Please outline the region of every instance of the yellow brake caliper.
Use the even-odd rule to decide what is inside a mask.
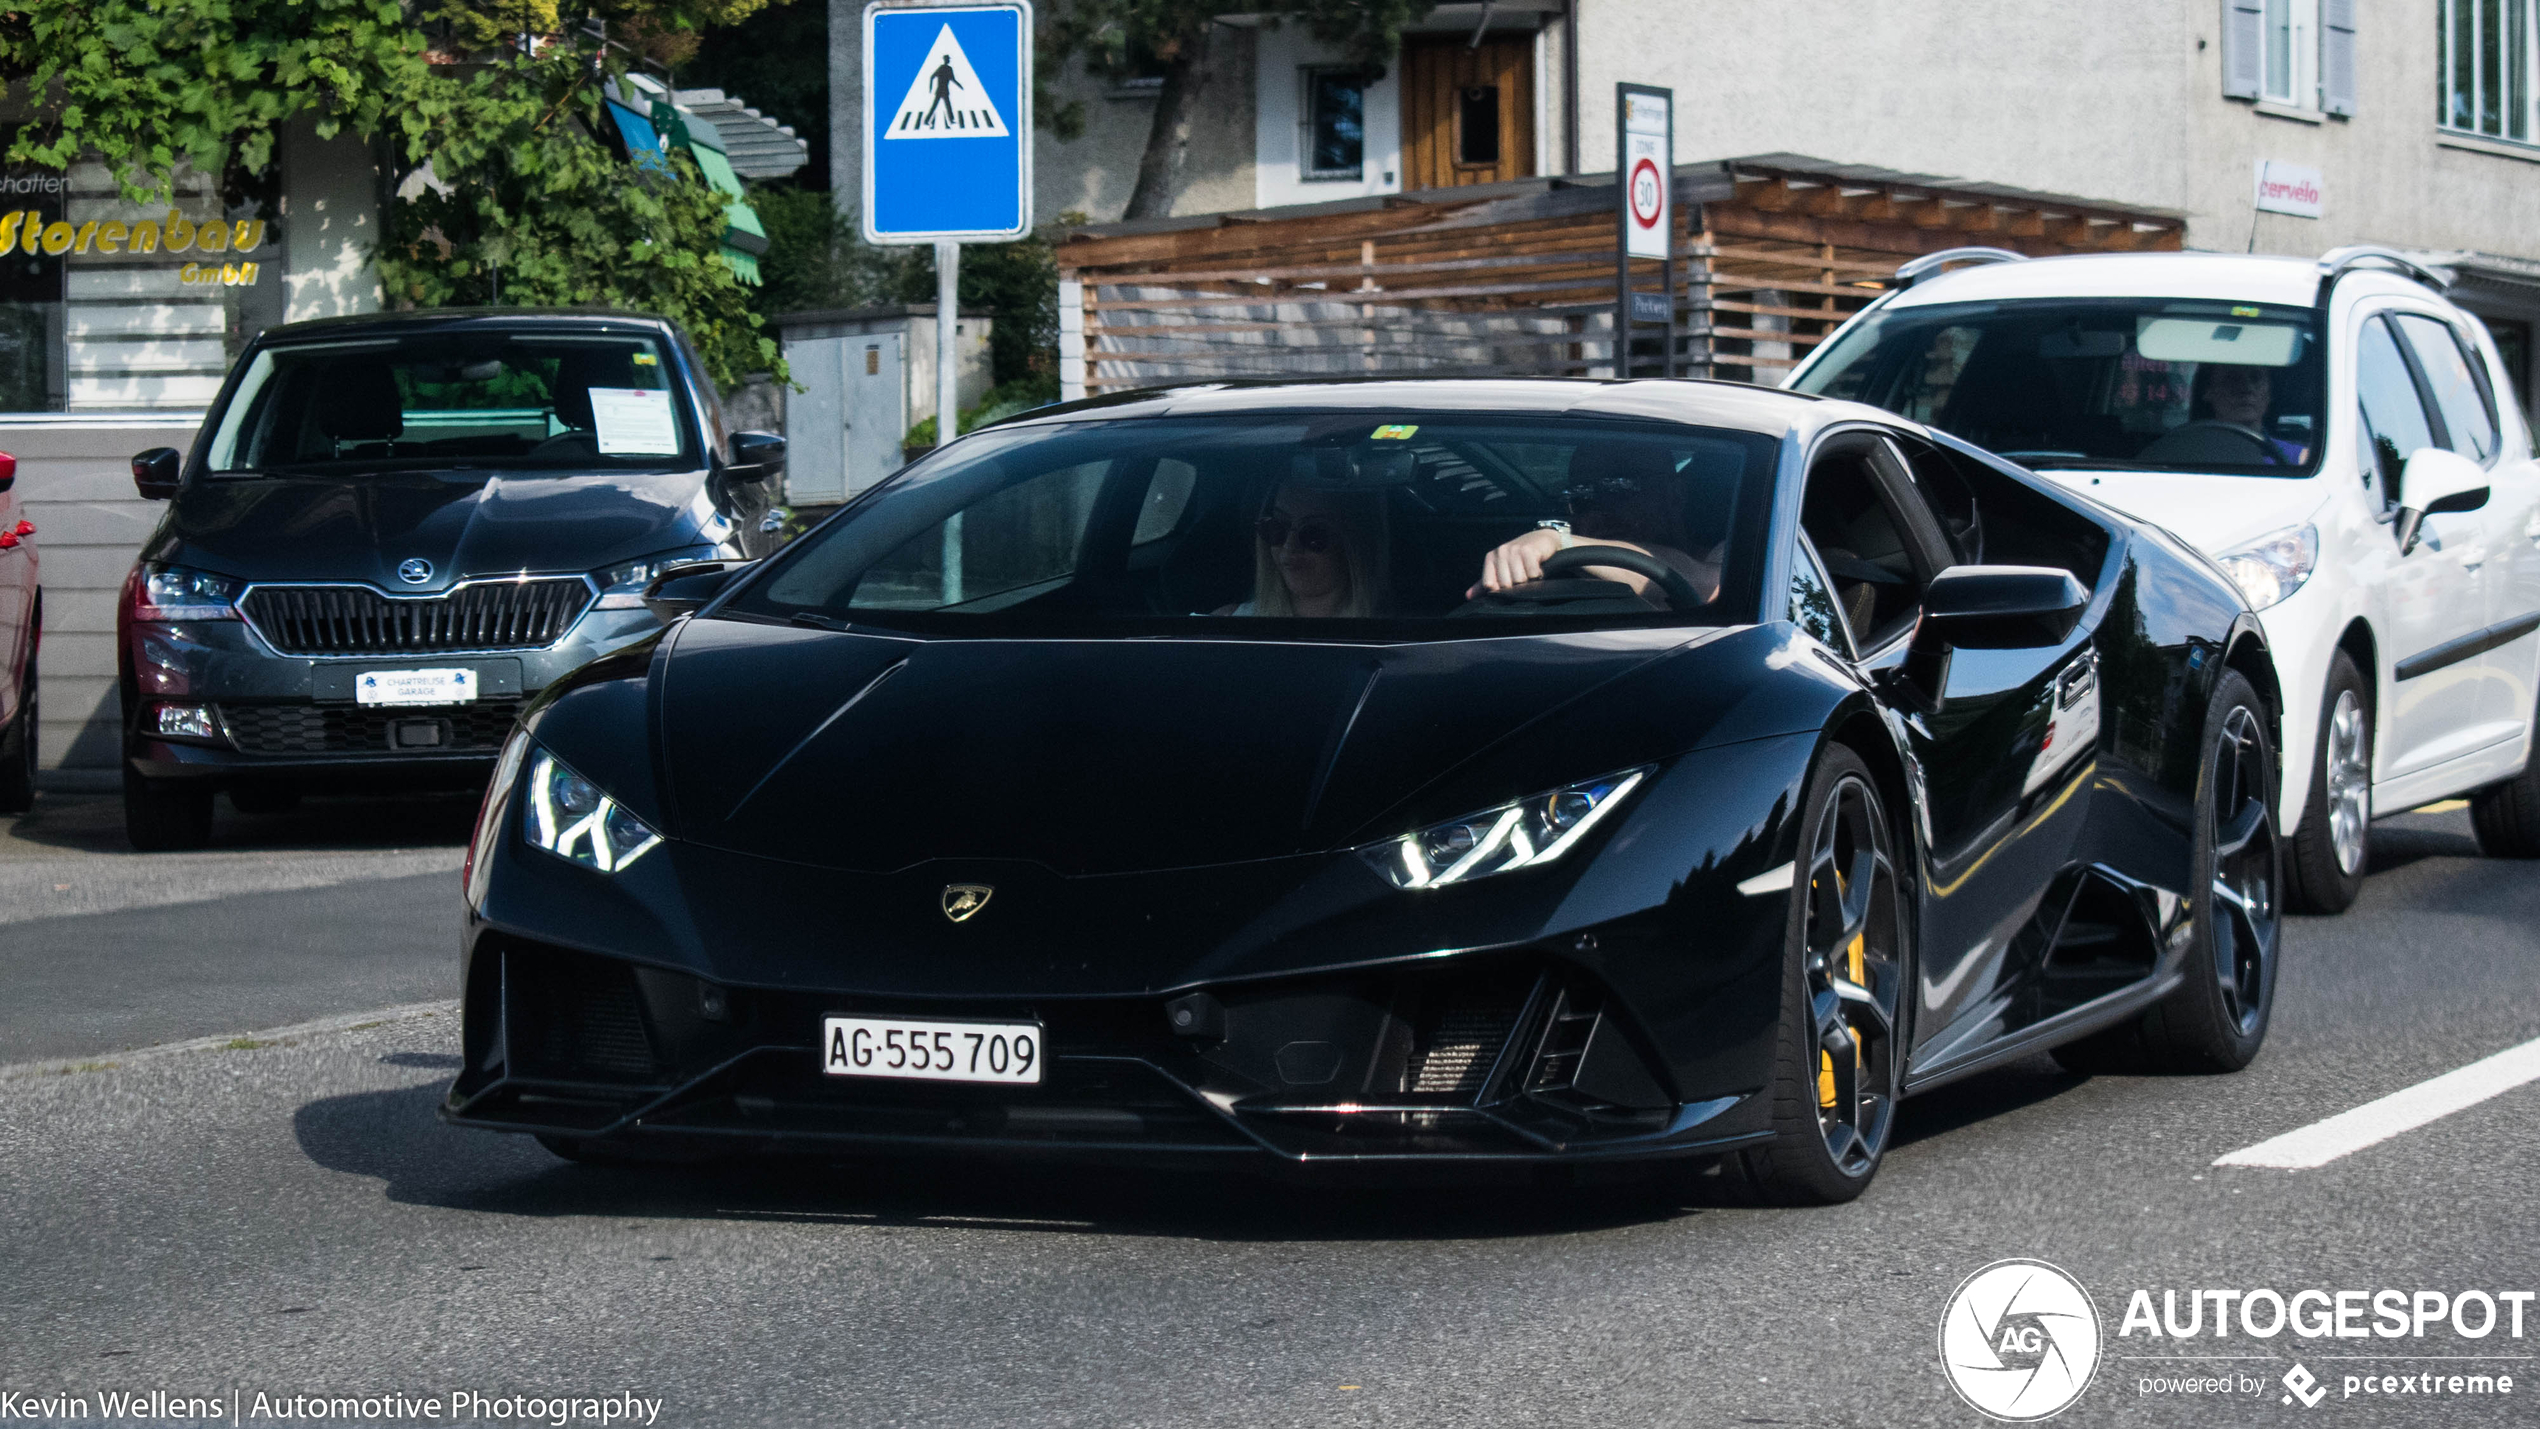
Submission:
[[[1865,986],[1865,934],[1857,933],[1843,950],[1848,979],[1856,985]],[[1821,1050],[1818,1091],[1821,1108],[1831,1109],[1835,1106],[1837,1097],[1833,1063],[1830,1053]],[[1861,1055],[1858,1038],[1856,1033],[1856,1072],[1861,1064]]]

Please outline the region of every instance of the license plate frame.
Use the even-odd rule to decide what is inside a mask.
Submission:
[[[446,707],[477,702],[482,685],[478,671],[472,667],[431,667],[394,669],[363,669],[353,678],[353,693],[356,704],[367,707],[400,708]]]
[[[1039,1022],[1004,1019],[878,1016],[852,1013],[834,1013],[823,1016],[818,1047],[822,1074],[846,1079],[981,1086],[1036,1087],[1044,1083],[1048,1058],[1045,1027]]]

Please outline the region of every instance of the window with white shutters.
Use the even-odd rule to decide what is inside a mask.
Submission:
[[[2264,79],[2265,0],[2222,0],[2222,43],[2223,91],[2226,97],[2256,100],[2261,95]]]

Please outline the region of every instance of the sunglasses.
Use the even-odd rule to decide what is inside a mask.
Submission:
[[[1255,527],[1256,537],[1267,547],[1276,548],[1288,544],[1292,539],[1298,549],[1309,554],[1326,554],[1340,545],[1339,529],[1328,520],[1314,516],[1297,521],[1277,514],[1259,518]]]

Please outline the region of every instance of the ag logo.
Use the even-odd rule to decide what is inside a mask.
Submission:
[[[2050,1418],[2076,1401],[2088,1386],[2101,1356],[2100,1323],[2092,1300],[2079,1284],[2060,1269],[2040,1261],[2013,1258],[1988,1265],[1964,1280],[1947,1304],[1939,1336],[1943,1369],[1959,1396],[1981,1413],[2000,1420],[2026,1422]]]

